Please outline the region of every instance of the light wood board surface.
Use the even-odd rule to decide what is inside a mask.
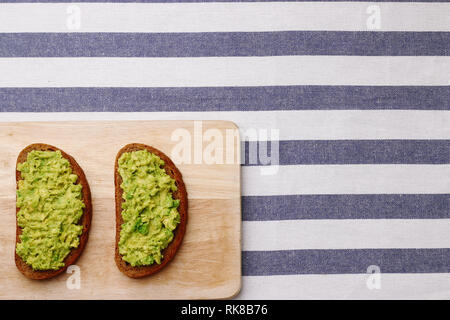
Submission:
[[[91,121],[87,122],[42,122],[0,123],[0,212],[1,216],[0,233],[0,299],[217,299],[230,298],[239,292],[241,283],[241,229],[239,137],[226,145],[226,133],[238,130],[231,121],[129,121]],[[114,159],[120,148],[129,143],[143,143],[158,148],[177,162],[172,155],[175,146],[180,145],[180,140],[171,141],[173,132],[190,132],[192,139],[192,162],[196,150],[201,150],[205,153],[210,142],[217,142],[215,151],[223,152],[224,163],[176,163],[186,184],[189,202],[187,232],[175,259],[159,273],[143,279],[131,279],[120,272],[114,261],[115,230],[114,187]],[[85,250],[76,264],[79,268],[80,288],[76,288],[76,277],[78,273],[64,273],[52,279],[42,281],[26,279],[17,269],[14,262],[15,230],[15,168],[17,156],[22,149],[33,143],[44,143],[56,146],[74,157],[84,171],[92,191],[93,216],[90,234]],[[225,161],[227,155],[236,160],[232,163]],[[217,139],[207,140],[208,131]],[[222,134],[223,144],[219,139]]]

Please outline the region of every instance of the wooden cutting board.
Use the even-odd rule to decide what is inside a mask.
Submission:
[[[0,216],[0,299],[215,299],[230,298],[239,292],[241,283],[241,231],[239,137],[226,143],[226,133],[238,131],[233,122],[221,121],[93,121],[89,122],[42,122],[0,123]],[[18,271],[14,262],[15,230],[15,168],[17,156],[22,149],[31,143],[45,143],[56,146],[73,156],[83,169],[91,187],[93,208],[93,217],[89,240],[72,273],[64,273],[53,279],[41,281],[29,280]],[[115,229],[114,188],[114,163],[117,152],[122,146],[133,142],[151,145],[161,150],[178,163],[173,153],[175,149],[191,150],[191,163],[185,159],[183,164],[177,163],[186,184],[189,201],[189,218],[185,238],[174,260],[158,274],[142,279],[130,279],[119,271],[114,261]],[[185,138],[183,146],[177,138],[180,134]],[[200,156],[210,155],[207,161],[198,157],[200,151]],[[213,152],[208,147],[215,140]],[[222,151],[224,161],[219,161]],[[211,155],[216,157],[211,164]]]

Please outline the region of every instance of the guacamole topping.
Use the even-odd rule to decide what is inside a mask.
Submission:
[[[177,189],[174,179],[169,176],[164,169],[164,161],[156,155],[146,150],[140,150],[122,154],[118,161],[119,171],[122,181],[121,187],[123,191],[122,213],[123,223],[121,227],[119,245],[119,252],[124,260],[133,266],[143,266],[155,263],[160,264],[163,257],[162,250],[166,248],[173,239],[173,232],[180,221],[180,216],[178,210],[179,200],[173,199],[173,194]]]
[[[64,266],[64,259],[69,254],[70,250],[79,246],[79,237],[82,232],[82,226],[77,224],[82,216],[85,205],[82,199],[82,186],[76,183],[78,178],[72,171],[69,161],[63,157],[60,151],[39,151],[35,150],[28,153],[26,161],[18,165],[17,171],[20,171],[22,180],[18,181],[17,200],[17,206],[20,210],[17,215],[17,222],[22,231],[19,242],[16,247],[17,254],[35,270],[55,270]]]

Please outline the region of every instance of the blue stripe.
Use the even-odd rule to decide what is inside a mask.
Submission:
[[[297,250],[275,251],[243,251],[242,256],[243,276],[257,276],[303,274],[356,274],[366,273],[369,266],[374,265],[379,266],[382,273],[450,273],[450,249],[346,249],[342,250]]]
[[[242,220],[247,221],[289,220],[304,219],[441,219],[450,218],[450,194],[365,194],[363,195],[290,195],[268,196],[242,196]]]
[[[292,140],[288,141],[272,141],[244,142],[245,154],[244,165],[259,165],[278,164],[283,165],[328,164],[446,164],[450,163],[450,140]],[[267,156],[267,158],[276,157],[268,160],[264,164],[261,160],[261,156]],[[270,150],[273,148],[277,151],[274,153]],[[278,157],[278,163],[274,160]]]
[[[267,86],[265,87],[212,87],[190,88],[0,88],[0,111],[19,112],[75,112],[82,111],[86,112],[107,111],[113,112],[166,111],[258,111],[281,110],[345,110],[406,109],[429,110],[450,110],[450,86]]]
[[[0,57],[194,57],[217,56],[269,56],[292,55],[354,55],[377,56],[443,56],[450,55],[450,32],[370,32],[360,31],[356,32],[330,31],[288,31],[286,32],[218,32],[204,33],[6,33],[0,34]]]

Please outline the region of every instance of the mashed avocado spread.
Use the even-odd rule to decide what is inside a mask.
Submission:
[[[63,157],[60,151],[39,151],[35,150],[28,153],[26,161],[18,165],[22,180],[18,181],[17,200],[17,207],[20,208],[17,217],[18,226],[22,228],[19,242],[16,247],[17,254],[35,270],[55,270],[64,266],[64,260],[72,248],[79,247],[79,237],[82,232],[82,226],[77,224],[83,213],[84,204],[82,200],[81,184],[75,184],[78,178],[72,171],[69,161]]]
[[[119,252],[124,260],[134,266],[150,265],[155,262],[160,264],[163,257],[161,251],[166,248],[173,239],[173,231],[181,220],[178,210],[179,200],[174,200],[172,195],[177,189],[175,182],[164,170],[164,160],[146,150],[140,150],[122,154],[118,161],[119,171],[122,181],[121,187],[123,191],[122,213],[123,223],[121,227],[119,246]]]

